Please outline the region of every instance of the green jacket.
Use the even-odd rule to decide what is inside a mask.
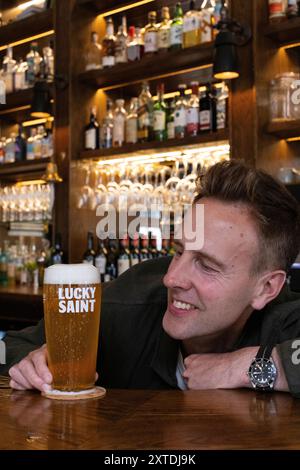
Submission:
[[[170,262],[170,258],[162,258],[142,263],[129,270],[118,279],[103,286],[100,334],[97,369],[100,376],[99,383],[108,388],[135,388],[154,389],[177,388],[176,371],[179,347],[179,342],[169,337],[162,328],[162,319],[167,305],[167,291],[161,282]],[[295,397],[300,397],[300,365],[292,363],[293,339],[300,338],[300,295],[292,293],[285,288],[277,298],[260,311],[254,311],[247,323],[234,349],[252,346],[266,345],[271,341],[277,346],[285,371],[291,392]],[[42,319],[35,327],[30,327],[20,331],[9,331],[5,339],[7,347],[7,364],[0,367],[0,374],[7,374],[10,367],[19,361],[31,351],[45,343],[44,323]]]

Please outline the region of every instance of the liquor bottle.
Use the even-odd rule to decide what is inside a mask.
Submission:
[[[199,130],[200,132],[211,131],[213,128],[213,103],[211,97],[210,90],[210,86],[208,85],[207,84],[205,92],[200,99],[199,104]]]
[[[156,20],[157,16],[155,11],[151,11],[148,15],[148,19],[149,23],[145,26],[144,35],[144,53],[147,55],[151,55],[157,52],[158,48],[158,29],[156,25]]]
[[[114,35],[114,27],[113,22],[111,18],[108,18],[106,25],[106,34],[102,42],[102,49],[103,53],[102,58],[102,63],[103,67],[110,67],[115,65],[115,51],[116,39]]]
[[[130,253],[128,245],[129,243],[128,236],[123,237],[125,238],[119,240],[119,251],[117,264],[118,268],[118,276],[119,276],[125,272],[126,270],[130,268]]]
[[[174,139],[175,137],[175,127],[174,123],[175,105],[175,99],[174,99],[169,103],[167,111],[167,138],[170,139]]]
[[[269,21],[273,23],[282,21],[285,19],[286,15],[286,10],[285,12],[286,4],[286,0],[268,0],[269,10]]]
[[[184,138],[186,134],[187,116],[187,105],[185,97],[186,85],[181,83],[178,87],[178,88],[180,95],[177,101],[176,102],[174,116],[174,118],[175,138],[180,139],[180,138]]]
[[[30,135],[28,139],[27,140],[27,147],[26,160],[34,160],[35,158],[34,147],[34,143],[36,136],[37,133],[35,128],[32,128],[30,131]]]
[[[50,263],[51,265],[56,264],[62,264],[64,260],[64,254],[62,249],[61,238],[61,234],[59,233],[57,233],[55,237],[55,241],[54,248],[52,248],[50,256]]]
[[[45,75],[46,81],[50,83],[53,82],[55,73],[55,62],[54,58],[53,41],[50,41],[48,46],[44,47],[43,50],[43,58],[45,66]]]
[[[133,266],[139,263],[140,261],[140,249],[139,245],[140,241],[138,233],[136,233],[133,239],[130,239],[130,265]]]
[[[13,50],[12,46],[7,48],[7,53],[3,60],[3,78],[5,85],[6,93],[12,93],[14,90],[14,70],[16,65],[16,61],[13,58]]]
[[[95,263],[95,259],[94,242],[93,234],[92,232],[88,232],[87,239],[87,250],[84,252],[83,257],[83,263],[94,265]]]
[[[0,140],[0,164],[6,163],[5,162],[5,153],[6,145],[6,141],[5,137],[2,137]]]
[[[169,7],[164,7],[163,6],[161,15],[162,17],[162,21],[159,26],[158,33],[158,51],[160,52],[164,52],[168,50],[170,46],[170,18]]]
[[[149,243],[148,238],[147,236],[143,234],[141,237],[141,242],[140,257],[140,261],[142,262],[147,260],[150,259],[149,252]]]
[[[140,28],[132,26],[130,26],[129,31],[129,37],[127,47],[127,58],[129,62],[132,62],[137,60],[141,60],[142,57],[144,53],[144,45],[142,37]]]
[[[106,270],[107,258],[107,250],[103,240],[102,239],[98,239],[98,247],[97,251],[95,255],[95,267],[99,270],[101,282],[104,282],[104,278]]]
[[[167,256],[169,252],[169,240],[164,238],[162,240],[162,244],[161,249],[158,253],[158,257],[160,257]]]
[[[8,284],[7,264],[7,255],[5,251],[0,249],[0,285],[3,286],[7,286]]]
[[[221,15],[222,3],[225,3],[221,1],[223,0],[216,0],[214,9],[213,14],[213,25],[216,26],[219,22],[221,18]],[[217,35],[218,31],[216,28],[213,31],[215,37]]]
[[[152,96],[150,92],[149,85],[147,82],[143,82],[142,86],[142,90],[138,98],[138,142],[145,142],[149,141],[152,133],[153,108]]]
[[[126,63],[127,61],[127,45],[128,41],[126,16],[122,16],[122,25],[118,27],[118,32],[116,36],[115,55],[115,60],[116,64],[122,63]]]
[[[38,126],[37,130],[37,134],[34,140],[34,151],[35,159],[41,159],[42,157],[42,141],[44,137],[44,126]]]
[[[15,140],[16,136],[15,133],[11,133],[10,137],[6,140],[5,160],[5,163],[14,163],[15,161]]]
[[[86,126],[84,134],[85,139],[85,143],[84,146],[85,150],[94,150],[99,148],[99,125],[96,116],[96,109],[94,106],[91,110],[90,115],[90,121],[88,125]]]
[[[202,3],[200,13],[199,25],[200,31],[199,36],[201,43],[210,42],[213,40],[213,28],[212,30],[213,23],[213,19],[214,5],[212,5],[211,0],[204,0]]]
[[[192,94],[188,102],[187,107],[187,136],[196,136],[199,131],[199,82],[195,81],[191,83]]]
[[[113,136],[113,103],[110,99],[107,102],[107,111],[100,130],[100,147],[103,148],[112,148]]]
[[[109,237],[108,244],[108,248],[106,270],[104,277],[104,282],[108,282],[113,280],[117,278],[117,266],[116,262],[117,252],[114,240],[110,238]]]
[[[298,9],[297,0],[288,0],[288,2],[286,10],[286,14],[287,18],[291,18],[299,16],[298,15]]]
[[[15,67],[14,76],[14,86],[13,86],[15,91],[21,90],[26,88],[26,75],[27,63],[25,62],[21,59],[19,59],[18,62]]]
[[[26,60],[28,68],[27,73],[27,80],[28,86],[33,86],[35,82],[36,77],[38,77],[40,72],[41,58],[41,57],[38,51],[38,46],[36,42],[32,42],[30,47],[30,51],[26,56]]]
[[[188,12],[184,15],[183,24],[183,47],[186,48],[194,46],[200,44],[200,36],[199,13],[195,9],[195,1],[191,0],[190,4],[190,8]]]
[[[25,161],[26,159],[26,141],[24,137],[22,126],[23,125],[19,125],[18,128],[18,135],[16,136],[15,143],[15,161]]]
[[[149,236],[150,244],[149,251],[152,259],[154,259],[158,257],[157,242],[157,241],[156,237],[152,234],[150,232],[150,238]]]
[[[133,144],[137,143],[138,137],[137,132],[138,134],[138,113],[137,115],[138,107],[138,98],[135,97],[131,99],[131,101],[129,111],[129,112],[126,118],[126,143]]]
[[[41,288],[43,285],[44,275],[45,269],[47,266],[47,257],[46,253],[44,249],[43,248],[40,252],[39,256],[37,258],[38,277],[38,283]]]
[[[174,256],[176,252],[175,245],[174,237],[174,233],[172,233],[170,234],[169,247],[168,252],[168,256]]]
[[[178,50],[182,48],[183,44],[183,12],[182,7],[180,2],[179,1],[176,5],[174,17],[171,23],[170,30],[170,50]]]
[[[44,136],[42,142],[42,157],[47,158],[52,158],[54,154],[54,144],[53,139],[52,122],[49,120],[47,120],[45,126],[45,131]]]
[[[216,129],[219,130],[224,129],[227,127],[228,105],[228,88],[224,82],[223,81],[222,87],[219,87],[216,91]]]
[[[158,98],[153,107],[153,136],[155,141],[163,141],[167,139],[166,122],[167,108],[166,104],[164,100],[164,84],[160,83],[157,87],[157,94]]]
[[[120,147],[124,144],[125,136],[125,125],[127,113],[124,107],[124,103],[125,103],[123,99],[120,99],[116,100],[116,107],[114,111],[113,120],[113,146],[116,147]]]
[[[101,69],[102,67],[102,47],[99,43],[99,37],[97,32],[92,32],[91,35],[91,42],[90,42],[88,50],[86,54],[86,63],[85,70]]]

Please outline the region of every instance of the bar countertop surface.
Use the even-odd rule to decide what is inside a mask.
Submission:
[[[300,401],[284,393],[258,394],[251,390],[179,391],[123,390],[107,390],[107,394],[104,398],[71,402],[50,400],[33,391],[19,392],[9,389],[7,379],[2,378],[0,384],[0,450],[87,449],[124,450],[157,449],[181,450],[222,449],[300,449]]]

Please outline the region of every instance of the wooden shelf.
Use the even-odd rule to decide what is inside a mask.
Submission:
[[[84,82],[94,87],[124,86],[124,80],[127,84],[131,82],[139,82],[145,79],[149,79],[166,74],[186,69],[191,69],[195,67],[212,64],[213,47],[213,43],[211,42],[178,51],[170,51],[163,53],[159,53],[154,56],[149,57],[145,56],[140,61],[117,65],[108,69],[98,70],[93,70],[81,73],[79,76],[80,81]]]
[[[300,120],[294,120],[292,121],[280,121],[270,122],[267,127],[266,129],[267,133],[274,135],[282,139],[286,139],[300,136]]]
[[[7,163],[0,165],[0,180],[13,181],[18,181],[31,179],[32,175],[33,176],[37,177],[37,175],[41,177],[44,172],[45,172],[47,164],[51,159],[47,158],[30,161],[19,162],[11,163]]]
[[[0,46],[7,45],[11,43],[31,37],[53,29],[53,10],[51,9],[46,10],[28,17],[17,21],[12,22],[0,28]]]
[[[33,88],[27,88],[29,89],[20,90],[16,92],[10,93],[6,95],[6,104],[1,104],[0,107],[0,119],[6,118],[5,117],[5,116],[13,112],[15,108],[24,107],[22,106],[30,105],[32,100],[33,94]]]
[[[80,152],[80,159],[115,158],[120,155],[125,156],[124,154],[131,155],[148,152],[163,151],[173,150],[177,148],[192,146],[230,140],[228,130],[224,130],[216,132],[204,133],[195,137],[190,137],[182,139],[172,139],[162,142],[148,142],[137,144],[127,144],[120,148],[101,149],[84,151]]]
[[[102,14],[111,10],[117,8],[125,7],[130,5],[135,2],[126,1],[110,0],[106,0],[104,3],[103,0],[77,0],[77,4],[79,5],[83,5],[92,6],[97,12],[97,14]],[[105,3],[105,5],[102,4]]]
[[[266,27],[265,35],[269,37],[278,43],[278,45],[283,45],[298,42],[300,42],[300,17],[299,17],[288,20],[286,20],[276,24],[271,24]]]

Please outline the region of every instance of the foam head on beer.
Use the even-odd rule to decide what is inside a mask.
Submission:
[[[48,364],[53,377],[53,388],[62,391],[78,391],[91,389],[94,385],[97,359],[101,303],[101,292],[99,271],[93,266],[86,264],[71,264],[69,265],[53,265],[45,270],[44,283],[44,292],[43,296],[47,346],[48,352]]]
[[[59,309],[59,313],[86,313],[90,311],[93,312],[95,308],[95,297],[96,287],[92,285],[100,283],[100,275],[97,268],[88,264],[61,264],[51,266],[45,270],[44,284],[57,285],[61,285],[58,289]]]

